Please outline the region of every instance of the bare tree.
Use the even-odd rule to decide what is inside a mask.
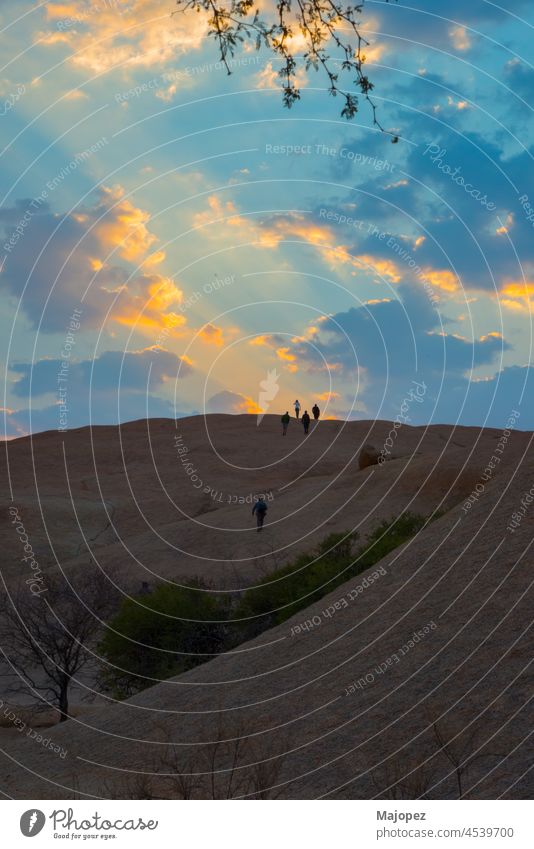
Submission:
[[[424,759],[416,760],[408,756],[401,757],[393,757],[386,761],[381,768],[375,768],[371,774],[371,779],[377,794],[372,798],[384,798],[394,800],[409,800],[430,798],[429,793],[437,780],[432,757],[425,764]]]
[[[11,678],[9,692],[19,692],[26,686],[40,703],[44,701],[54,704],[59,710],[61,722],[67,720],[69,715],[69,693],[72,683],[81,670],[93,662],[93,650],[103,622],[113,610],[115,595],[108,579],[93,567],[89,566],[86,573],[77,579],[75,586],[60,577],[49,577],[45,590],[34,596],[24,584],[11,593],[7,590],[0,598],[0,648],[10,668],[6,674]]]
[[[287,794],[290,782],[279,782],[285,759],[284,751],[289,748],[289,739],[276,736],[281,753],[273,756],[272,743],[255,736],[251,722],[224,719],[220,713],[215,728],[209,725],[209,733],[214,735],[210,743],[196,745],[192,744],[185,752],[183,747],[169,743],[159,762],[155,761],[150,765],[144,764],[142,773],[130,775],[127,780],[105,789],[110,798],[187,799],[227,799],[246,798],[273,799]],[[168,729],[161,725],[159,736],[165,738],[168,734]]]
[[[474,764],[488,758],[499,760],[503,758],[503,753],[489,751],[481,740],[486,734],[489,738],[488,723],[474,722],[469,730],[457,722],[454,726],[451,720],[443,719],[432,723],[432,728],[436,744],[451,766],[456,780],[459,799],[468,798],[469,794],[469,788],[466,789],[464,780],[468,775]]]
[[[409,749],[388,759],[380,768],[373,768],[371,779],[377,792],[375,798],[404,799],[449,798],[468,799],[470,790],[465,785],[473,765],[486,759],[502,760],[504,754],[488,750],[485,741],[491,739],[487,722],[476,721],[467,726],[464,721],[441,710],[435,710],[441,718],[437,719],[428,706],[424,712],[428,725],[426,741],[415,751]],[[445,795],[439,789],[445,784],[447,789]]]
[[[379,129],[390,134],[394,143],[398,141],[397,135],[384,129],[377,118],[376,107],[370,96],[373,86],[365,71],[365,47],[369,44],[364,37],[357,17],[363,9],[363,2],[354,5],[325,0],[279,0],[271,6],[272,12],[257,0],[176,0],[180,12],[203,12],[208,14],[209,35],[216,40],[221,58],[228,74],[230,74],[236,48],[243,42],[253,43],[258,50],[263,46],[272,51],[281,64],[278,73],[281,80],[284,105],[289,109],[301,96],[297,81],[299,63],[307,72],[312,68],[317,71],[321,69],[327,77],[329,93],[333,96],[340,95],[344,101],[341,116],[351,120],[359,110],[359,96],[340,84],[340,71],[352,75],[352,84],[372,109],[373,122]],[[302,56],[295,52],[296,35],[302,46]],[[335,56],[330,56],[329,49],[333,49]]]

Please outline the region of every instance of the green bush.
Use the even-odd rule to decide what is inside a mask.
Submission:
[[[101,684],[117,698],[127,697],[159,680],[174,676],[210,659],[215,655],[233,648],[240,643],[283,621],[320,599],[338,586],[374,565],[386,555],[415,535],[428,521],[423,517],[408,512],[390,522],[382,522],[358,550],[354,551],[358,533],[334,533],[325,538],[312,553],[300,555],[295,561],[273,572],[256,587],[246,591],[237,602],[232,603],[226,594],[221,597],[210,594],[208,586],[198,579],[182,587],[164,584],[148,594],[123,600],[118,612],[109,625],[99,647],[101,654],[108,662],[101,677]]]
[[[101,683],[118,698],[123,698],[160,680],[173,676],[209,659],[224,648],[228,635],[224,620],[228,618],[228,606],[207,591],[207,586],[199,579],[182,586],[163,584],[150,593],[124,599],[116,615],[110,622],[99,647],[100,653],[108,662],[103,671]]]
[[[364,546],[354,553],[353,548],[358,533],[332,534],[320,543],[316,552],[299,556],[294,563],[273,572],[256,587],[245,592],[234,614],[236,618],[250,622],[247,637],[284,621],[329,593],[338,586],[372,566],[393,550],[416,534],[427,522],[424,517],[409,513],[405,513],[391,522],[382,522],[372,533]]]

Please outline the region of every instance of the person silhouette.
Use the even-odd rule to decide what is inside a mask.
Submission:
[[[302,422],[305,434],[308,434],[309,430],[310,423],[311,419],[306,409],[302,417]]]
[[[281,417],[282,429],[282,435],[285,436],[287,432],[287,428],[290,421],[290,417],[288,411],[286,411],[284,415]]]
[[[312,413],[315,421],[318,421],[320,414],[320,410],[317,404],[318,403],[315,403],[312,409]]]
[[[295,414],[297,421],[299,418],[301,406],[299,401],[297,398],[294,403]]]
[[[263,497],[264,496],[259,496],[252,509],[252,515],[256,514],[257,526],[257,532],[260,532],[262,530],[264,521],[268,506]]]

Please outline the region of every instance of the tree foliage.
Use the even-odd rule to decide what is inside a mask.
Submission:
[[[369,44],[363,35],[358,17],[363,10],[363,2],[355,5],[336,2],[332,0],[280,0],[266,7],[257,0],[228,0],[222,3],[215,0],[176,0],[180,12],[196,11],[208,14],[209,35],[215,39],[227,73],[231,74],[231,61],[237,48],[243,43],[253,44],[258,50],[263,46],[272,51],[280,62],[278,73],[281,81],[284,105],[289,108],[301,97],[297,76],[299,68],[321,70],[327,75],[329,94],[343,98],[342,117],[352,119],[359,110],[359,96],[341,83],[340,74],[345,72],[351,75],[354,88],[370,106],[374,125],[386,132],[378,120],[375,105],[370,95],[373,86],[365,70],[365,47]],[[299,42],[302,46],[302,54],[298,56],[295,47]],[[393,143],[399,138],[391,133]]]
[[[119,698],[124,698],[156,682],[181,673],[213,657],[224,647],[226,632],[223,621],[227,615],[223,602],[208,593],[206,585],[200,580],[194,579],[185,586],[162,584],[149,594],[124,598],[118,611],[111,621],[99,646],[102,656],[107,662],[101,676],[101,685]]]

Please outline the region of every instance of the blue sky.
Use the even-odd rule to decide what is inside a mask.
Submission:
[[[51,428],[204,412],[258,412],[260,383],[275,372],[276,391],[269,412],[283,412],[297,396],[307,408],[317,399],[328,417],[394,418],[414,381],[425,386],[424,401],[409,411],[413,423],[446,422],[503,427],[513,409],[520,411],[519,427],[534,428],[531,374],[534,199],[530,97],[534,74],[527,58],[533,35],[528,2],[510,0],[505,10],[491,2],[367,2],[361,18],[370,46],[365,50],[381,124],[401,135],[398,145],[374,127],[365,103],[353,122],[340,118],[341,103],[327,94],[322,74],[301,75],[302,99],[290,111],[283,108],[272,56],[243,47],[230,77],[223,71],[201,15],[171,15],[175,5],[159,0],[106,0],[36,3],[5,0],[0,10],[0,119],[2,154],[0,225],[5,434],[9,437]]]

